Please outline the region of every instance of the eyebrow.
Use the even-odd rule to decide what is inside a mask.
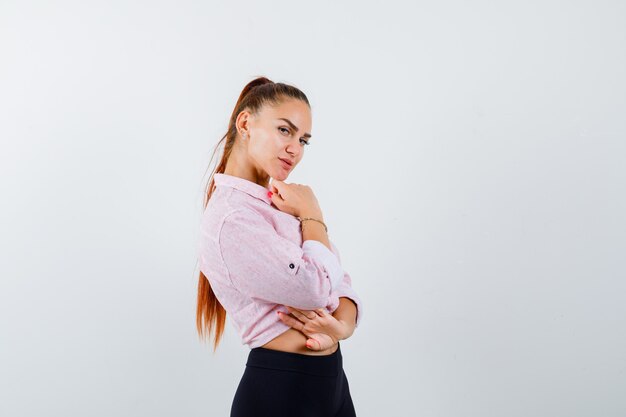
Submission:
[[[283,118],[278,118],[278,120],[282,120],[289,124],[289,126],[293,129],[297,131],[299,130],[289,119]],[[311,134],[309,133],[304,133],[302,137],[311,138]]]

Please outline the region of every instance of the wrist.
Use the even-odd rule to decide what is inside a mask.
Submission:
[[[346,321],[339,319],[338,320],[340,324],[340,329],[341,329],[337,337],[338,340],[345,340],[349,338],[352,334],[352,327]]]
[[[301,212],[298,217],[299,217],[303,218],[308,217],[316,219],[324,221],[323,220],[323,215],[321,211],[319,210],[307,210]]]

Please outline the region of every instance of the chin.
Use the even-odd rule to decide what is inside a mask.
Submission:
[[[282,162],[277,164],[273,164],[265,170],[269,176],[280,181],[285,181],[293,171],[295,168],[295,166],[291,167],[291,169],[286,169],[282,166]]]
[[[281,170],[281,171],[276,172],[275,174],[271,176],[272,178],[280,181],[284,181],[288,178],[289,174]]]

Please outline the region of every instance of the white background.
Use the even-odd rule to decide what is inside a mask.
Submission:
[[[626,4],[622,1],[495,1],[373,2],[28,1],[0,1],[0,188],[1,196],[0,331],[0,415],[12,416],[227,416],[248,352],[228,320],[225,338],[215,354],[195,333],[195,308],[198,273],[195,250],[207,168],[213,148],[224,133],[238,95],[246,83],[260,75],[301,88],[312,102],[313,140],[305,158],[287,181],[309,184],[317,194],[332,238],[365,306],[362,325],[342,346],[344,366],[359,417],[388,415],[433,417],[626,416],[626,291],[624,259],[626,248]]]

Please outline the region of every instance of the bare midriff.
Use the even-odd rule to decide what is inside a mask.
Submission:
[[[306,347],[306,342],[308,338],[302,333],[290,327],[289,329],[261,347],[268,349],[302,354],[316,356],[330,355],[336,351],[338,347],[338,344],[333,345],[332,347],[325,350],[312,350]]]

